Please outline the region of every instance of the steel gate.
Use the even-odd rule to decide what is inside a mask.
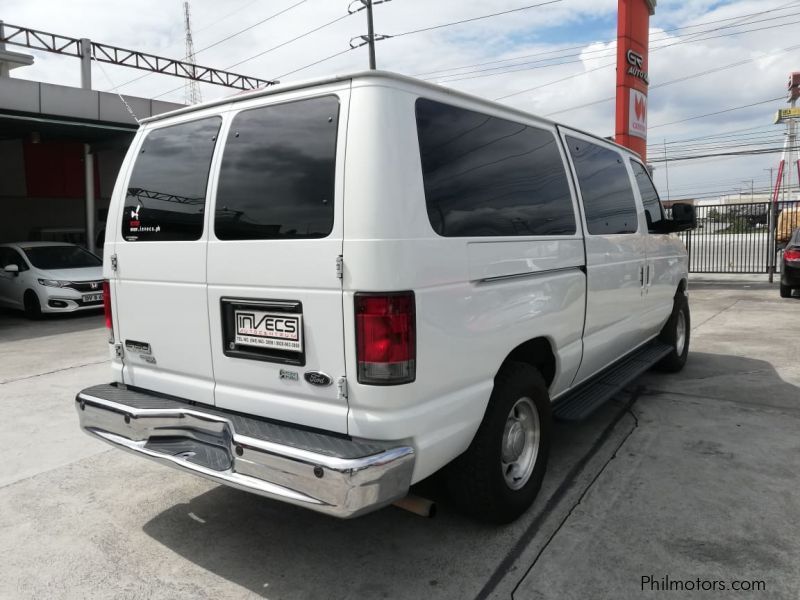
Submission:
[[[698,228],[679,233],[687,248],[689,257],[689,273],[767,273],[776,262],[770,260],[795,228],[800,227],[800,202],[777,202],[772,231],[770,231],[770,202],[696,206]]]

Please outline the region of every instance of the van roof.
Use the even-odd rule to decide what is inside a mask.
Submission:
[[[295,82],[270,86],[170,111],[141,120],[141,124],[145,124],[192,112],[206,108],[248,100],[254,98],[282,93],[288,91],[319,86],[332,83],[360,79],[379,79],[392,81],[422,89],[432,90],[438,93],[443,93],[458,97],[490,107],[499,108],[507,112],[514,113],[524,117],[533,118],[558,126],[557,122],[492,100],[412,77],[389,71],[377,70],[364,70],[345,74],[302,80]],[[569,126],[563,125],[571,130],[578,131],[592,137],[615,146],[633,155],[639,156],[628,148],[622,146],[607,138]]]

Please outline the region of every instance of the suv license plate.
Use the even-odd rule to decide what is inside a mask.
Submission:
[[[84,302],[98,302],[103,300],[103,296],[101,292],[97,294],[87,294],[82,296],[83,303]]]
[[[234,316],[235,320],[235,331],[234,342],[241,345],[295,352],[302,352],[302,315],[287,313],[274,313],[257,310],[241,310],[237,309]]]

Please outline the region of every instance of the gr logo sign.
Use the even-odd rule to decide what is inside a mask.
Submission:
[[[648,73],[643,69],[644,63],[644,57],[639,53],[631,49],[626,52],[626,59],[629,65],[627,72],[628,75],[638,78],[648,85],[649,82]]]
[[[635,51],[629,49],[627,52],[627,60],[630,65],[641,69],[643,66],[643,56]]]

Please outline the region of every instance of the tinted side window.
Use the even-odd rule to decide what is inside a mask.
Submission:
[[[664,215],[658,194],[646,169],[637,161],[631,159],[631,163],[644,208],[648,226],[652,230],[652,226],[664,220]]]
[[[202,236],[207,184],[211,160],[221,120],[218,116],[158,129],[148,133],[139,151],[128,186],[122,221],[122,236],[129,241],[157,241],[196,240]]]
[[[235,117],[230,130],[222,162],[216,202],[215,234],[221,240],[261,239],[320,238],[329,235],[333,228],[336,144],[339,104],[337,97],[329,96],[244,111]]]
[[[588,230],[590,234],[597,235],[626,233],[635,233],[638,228],[637,210],[629,176],[621,155],[613,150],[568,136],[567,140],[581,191]]]
[[[573,207],[564,166],[554,133],[425,99],[418,99],[416,105],[416,115],[428,216],[434,230],[440,235],[448,237],[477,236],[514,236],[575,234],[576,228]]]

